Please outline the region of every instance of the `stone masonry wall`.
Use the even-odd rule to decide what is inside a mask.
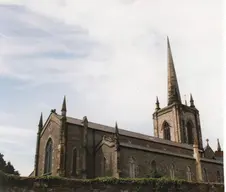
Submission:
[[[156,179],[123,179],[103,178],[92,180],[79,180],[67,179],[56,177],[34,178],[24,178],[12,176],[6,176],[0,172],[0,192],[63,192],[162,192],[177,192],[181,191],[198,192],[224,192],[224,185],[219,184],[201,183],[190,183],[183,181],[176,180],[174,181],[170,180]]]

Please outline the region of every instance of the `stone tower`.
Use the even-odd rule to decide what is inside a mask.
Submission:
[[[154,129],[154,135],[157,137],[169,140],[180,143],[187,143],[193,145],[195,138],[198,142],[198,148],[203,149],[201,129],[199,115],[199,111],[196,109],[192,95],[190,95],[190,106],[182,104],[181,99],[176,73],[173,60],[171,49],[168,37],[167,38],[167,47],[168,77],[167,81],[168,87],[168,104],[165,108],[160,108],[160,103],[157,97],[156,103],[156,107],[155,111],[153,115]]]

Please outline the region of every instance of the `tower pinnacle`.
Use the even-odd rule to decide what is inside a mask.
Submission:
[[[64,96],[62,107],[61,112],[62,116],[66,116],[67,109],[66,104],[66,96]]]
[[[38,126],[39,132],[40,133],[43,127],[43,117],[42,112],[41,114]]]
[[[159,101],[157,96],[156,98],[156,109],[154,110],[158,111],[160,108],[160,106]]]
[[[190,95],[190,107],[195,107],[194,102],[192,95],[191,93]]]
[[[221,151],[221,147],[220,144],[219,139],[217,139],[217,151]]]
[[[168,63],[168,105],[170,105],[174,103],[175,102],[181,103],[181,100],[179,88],[177,80],[176,72],[175,69],[173,59],[170,44],[168,36],[167,38],[167,45]]]
[[[119,132],[117,123],[116,121],[115,128],[115,133],[114,137],[116,146],[116,150],[119,151],[120,146],[119,139]]]

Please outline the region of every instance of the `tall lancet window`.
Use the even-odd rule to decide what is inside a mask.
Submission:
[[[189,121],[187,124],[187,138],[188,144],[193,144],[194,143],[193,134],[193,126],[192,122]]]
[[[203,171],[203,175],[204,179],[203,178],[204,182],[208,182],[208,178],[207,171],[204,167]]]
[[[170,125],[165,121],[163,124],[163,138],[167,140],[171,140],[170,129]]]
[[[220,183],[221,183],[221,176],[219,171],[217,171],[217,182]]]
[[[188,181],[192,181],[191,169],[188,165],[187,170],[187,179]]]
[[[77,150],[75,147],[72,152],[72,176],[76,176],[77,168]]]
[[[170,167],[170,177],[171,179],[175,179],[175,167],[173,163]]]
[[[44,174],[51,174],[52,168],[52,139],[49,139],[46,145],[45,152],[45,159],[44,170]]]
[[[130,157],[129,162],[129,174],[130,178],[135,178],[136,176],[136,166],[135,161],[133,157]]]

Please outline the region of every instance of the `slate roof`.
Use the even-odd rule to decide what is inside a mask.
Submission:
[[[125,136],[134,138],[143,140],[150,141],[167,145],[169,145],[182,148],[193,150],[193,146],[187,144],[179,143],[159,138],[152,136],[145,135],[143,134],[130,131],[123,129],[119,129],[119,134]],[[113,133],[115,132],[115,128],[113,127],[108,126],[92,122],[89,121],[88,123],[88,127],[92,129],[93,129],[106,132]],[[75,118],[71,117],[67,117],[67,123],[83,126],[82,124],[82,120],[80,119]],[[60,119],[62,116],[58,114],[57,115]]]

